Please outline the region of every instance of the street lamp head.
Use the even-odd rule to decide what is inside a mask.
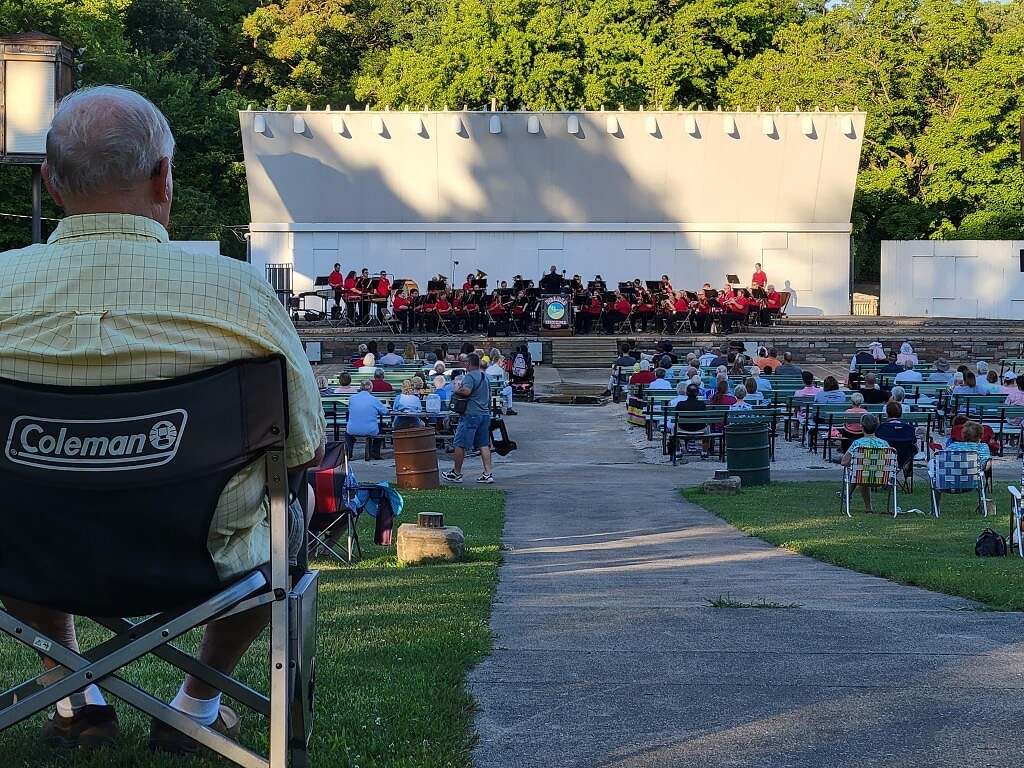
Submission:
[[[41,164],[44,155],[46,134],[57,103],[73,89],[74,73],[74,51],[69,44],[49,35],[41,33],[27,33],[0,38],[0,95],[5,108],[0,113],[0,162],[31,164]]]

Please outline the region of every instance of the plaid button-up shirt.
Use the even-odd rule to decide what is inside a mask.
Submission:
[[[286,358],[290,430],[285,458],[291,467],[311,460],[325,433],[324,416],[311,368],[289,317],[266,280],[248,264],[221,256],[196,255],[169,244],[167,231],[153,219],[125,214],[74,215],[63,220],[46,243],[0,254],[0,377],[33,383],[73,386],[99,386],[175,378],[234,360],[280,353]],[[209,550],[220,575],[226,579],[266,562],[270,554],[262,462],[236,474],[223,491],[209,531]]]

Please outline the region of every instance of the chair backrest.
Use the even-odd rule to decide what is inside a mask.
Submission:
[[[852,483],[859,485],[886,486],[892,485],[895,481],[897,455],[895,450],[890,447],[880,447],[860,446],[851,451],[851,462],[848,469],[848,475]]]
[[[971,490],[978,487],[981,481],[981,469],[979,461],[979,455],[973,451],[951,450],[943,450],[935,453],[933,459],[932,485],[936,490],[949,491]]]
[[[100,387],[70,387],[35,385],[0,379],[0,435],[5,441],[0,460],[0,594],[67,611],[88,615],[142,615],[194,604],[222,587],[208,547],[209,527],[223,489],[234,475],[275,448],[282,449],[288,428],[284,361],[280,356],[231,363],[173,380]]]

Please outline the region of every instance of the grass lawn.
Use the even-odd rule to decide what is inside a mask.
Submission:
[[[899,582],[972,599],[996,610],[1024,610],[1024,592],[1020,587],[1024,574],[1024,560],[1012,555],[1005,558],[979,558],[974,555],[975,538],[987,526],[1006,536],[1008,528],[1008,495],[996,485],[999,514],[982,518],[976,513],[977,495],[943,495],[940,518],[904,513],[897,519],[878,513],[870,515],[855,511],[852,520],[841,513],[836,493],[839,483],[808,482],[804,483],[781,483],[746,489],[738,496],[706,495],[698,488],[684,490],[685,498],[710,510],[743,531],[771,543],[823,561]],[[918,483],[915,494],[899,494],[900,508],[930,510],[928,491]],[[857,489],[853,509],[864,509]],[[884,508],[884,496],[876,497],[875,509]]]
[[[497,578],[504,500],[500,490],[449,490],[408,492],[401,521],[414,521],[418,511],[444,510],[447,524],[460,526],[466,535],[467,559],[460,564],[398,567],[393,552],[373,546],[373,520],[364,514],[360,534],[366,558],[354,567],[319,562],[321,576],[317,705],[311,763],[326,768],[415,768],[469,766],[473,738],[471,723],[474,704],[462,685],[467,671],[489,652],[491,641],[488,619]],[[35,739],[43,719],[36,717],[0,735],[0,766],[74,766],[93,768],[158,768],[187,765],[224,766],[230,763],[209,754],[197,761],[151,756],[146,747],[149,722],[124,705],[118,706],[123,736],[119,747],[90,756],[48,751]],[[137,664],[126,677],[169,699],[180,685],[180,675],[157,659]],[[0,640],[0,684],[4,689],[38,670],[35,656]],[[265,642],[245,658],[238,676],[266,691]],[[243,720],[243,741],[260,750],[265,749],[264,723],[258,716],[246,715]],[[79,624],[82,646],[92,645],[104,635],[87,621]],[[193,634],[181,644],[193,649],[197,638]]]

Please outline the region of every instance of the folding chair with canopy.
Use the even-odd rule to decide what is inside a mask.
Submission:
[[[893,448],[871,447],[863,446],[852,449],[849,453],[851,460],[844,470],[842,498],[843,509],[848,517],[852,517],[850,510],[850,492],[854,486],[863,486],[888,489],[889,497],[887,506],[891,505],[894,518],[899,512],[897,493],[897,463],[896,452]]]
[[[0,569],[0,594],[39,606],[89,617],[116,633],[112,638],[80,654],[0,610],[0,632],[61,665],[0,695],[0,732],[93,684],[243,767],[282,768],[307,765],[307,746],[311,731],[318,573],[306,570],[304,554],[290,574],[288,551],[288,485],[285,457],[287,410],[283,357],[239,361],[174,380],[94,388],[33,385],[0,379],[0,430],[6,442],[0,458],[0,525],[4,531]],[[179,712],[119,675],[123,668],[150,653],[211,685],[269,720],[269,756],[260,755]],[[206,539],[223,488],[244,467],[262,464],[266,473],[270,542],[268,564],[224,581],[218,575]],[[270,604],[270,697],[207,666],[171,644],[183,634],[216,619]],[[136,617],[150,616],[139,623],[120,617]]]

